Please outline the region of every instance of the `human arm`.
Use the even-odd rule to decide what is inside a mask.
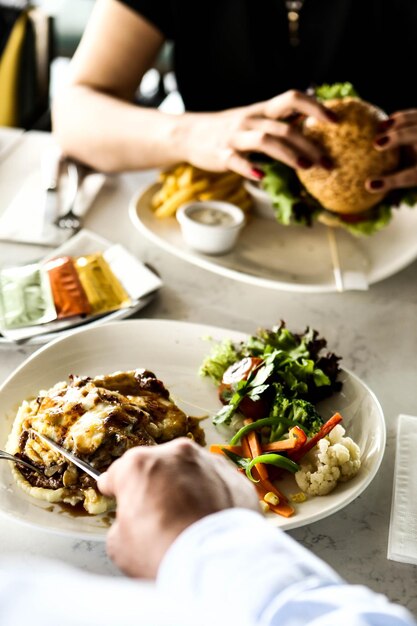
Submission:
[[[153,24],[115,0],[98,0],[80,45],[71,64],[71,80],[56,98],[53,107],[53,129],[65,153],[103,171],[132,170],[153,167],[167,166],[180,161],[187,161],[199,167],[215,171],[233,170],[254,179],[253,166],[245,155],[250,152],[262,152],[293,167],[301,167],[320,162],[324,156],[319,149],[304,138],[299,130],[282,120],[295,112],[309,114],[328,121],[326,109],[312,98],[293,90],[267,101],[215,113],[187,113],[179,116],[137,106],[133,102],[135,92],[144,74],[151,66],[164,41],[164,36]]]
[[[216,616],[220,623],[236,622],[242,624],[280,626],[332,626],[336,623],[363,626],[407,626],[415,623],[406,611],[364,587],[347,584],[329,567],[286,535],[266,522],[258,512],[254,487],[221,457],[212,457],[205,451],[187,440],[179,440],[154,448],[132,450],[111,466],[110,470],[99,479],[99,486],[106,494],[115,494],[118,502],[117,519],[108,536],[109,554],[126,573],[138,577],[157,577],[157,589],[163,597],[181,598],[181,606],[192,610],[199,618],[198,624],[212,623]]]
[[[387,192],[396,189],[413,187],[417,187],[417,109],[410,109],[393,113],[387,120],[381,123],[379,133],[375,139],[374,145],[376,150],[383,151],[399,148],[407,151],[409,164],[404,167],[400,170],[392,174],[385,176],[381,176],[377,179],[367,181],[366,186],[368,191],[378,193],[382,190]]]

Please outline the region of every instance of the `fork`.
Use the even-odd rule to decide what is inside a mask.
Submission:
[[[40,473],[40,471],[37,467],[10,454],[2,450],[0,450],[0,460],[2,459],[11,461],[15,463],[20,464],[26,467],[39,473]]]
[[[82,223],[81,218],[75,214],[73,210],[79,189],[80,181],[80,176],[78,166],[72,162],[68,162],[67,169],[70,186],[70,199],[71,197],[69,208],[64,215],[58,217],[55,221],[55,225],[64,230],[71,230],[75,233],[80,230]]]

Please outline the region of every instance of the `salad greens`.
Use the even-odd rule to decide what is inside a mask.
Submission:
[[[323,101],[333,99],[348,97],[359,97],[357,92],[353,85],[349,82],[343,82],[345,83],[324,84],[317,86],[314,90],[315,95],[317,99]]]
[[[276,220],[283,225],[298,225],[311,226],[321,212],[326,211],[318,201],[309,194],[300,181],[293,169],[280,162],[275,161],[261,165],[265,175],[260,186],[269,194],[272,201]],[[333,222],[344,228],[352,234],[358,236],[368,236],[384,228],[390,221],[394,210],[402,204],[412,207],[417,203],[417,188],[397,190],[388,194],[381,202],[358,218],[347,218],[331,212]],[[318,100],[323,101],[335,98],[360,97],[351,82],[324,84],[315,88],[314,93]]]
[[[340,390],[341,384],[337,379],[339,372],[339,357],[332,353],[323,353],[327,343],[315,330],[308,328],[301,334],[292,333],[286,328],[285,323],[281,323],[269,330],[261,329],[246,341],[237,343],[227,340],[214,346],[213,350],[200,367],[200,375],[211,378],[216,385],[222,384],[224,373],[234,364],[250,356],[256,364],[243,379],[239,379],[228,385],[222,393],[222,399],[227,403],[213,418],[214,424],[230,424],[232,418],[239,409],[242,402],[249,400],[255,403],[263,399],[267,410],[265,417],[265,426],[269,426],[269,441],[276,441],[288,433],[289,427],[298,426],[310,437],[319,431],[323,421],[314,405],[319,401]],[[251,430],[249,425],[242,428]],[[258,428],[261,420],[256,421]]]

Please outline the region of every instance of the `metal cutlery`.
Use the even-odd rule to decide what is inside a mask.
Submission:
[[[58,189],[61,165],[61,155],[57,149],[49,149],[43,154],[41,160],[41,175],[43,188],[45,189],[45,199],[43,224],[44,226],[44,231],[49,232],[50,226],[54,224],[58,211]]]
[[[59,453],[79,468],[92,477],[96,480],[102,474],[88,463],[84,461],[58,444],[46,435],[41,434],[31,428],[29,431],[31,435],[39,438],[51,448]]]
[[[24,466],[39,473],[40,473],[41,470],[34,465],[23,460],[2,450],[0,450],[0,459],[7,460]]]
[[[69,207],[64,215],[58,216],[54,223],[58,228],[66,230],[71,230],[74,234],[79,231],[82,226],[82,219],[74,213],[74,207],[78,193],[80,184],[80,175],[78,167],[74,162],[69,161],[67,164],[67,169],[69,185],[69,191],[68,193],[70,198]]]

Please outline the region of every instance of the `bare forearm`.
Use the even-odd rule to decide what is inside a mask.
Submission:
[[[184,148],[184,139],[188,123],[187,116],[168,115],[153,109],[143,108],[82,86],[71,86],[55,101],[53,108],[53,129],[64,152],[69,155],[90,165],[99,170],[111,172],[142,169],[166,166],[186,159]]]

